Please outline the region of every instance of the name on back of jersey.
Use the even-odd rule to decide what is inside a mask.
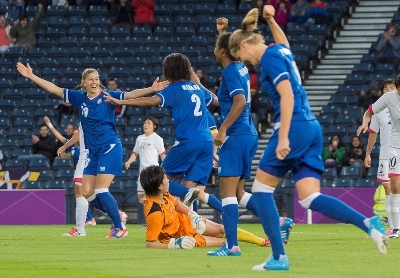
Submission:
[[[182,85],[182,89],[185,90],[200,90],[200,86],[198,85]]]
[[[239,72],[241,76],[244,76],[248,74],[248,70],[247,67],[245,67],[241,69],[240,68]]]

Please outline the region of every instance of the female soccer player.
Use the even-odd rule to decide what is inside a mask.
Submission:
[[[29,79],[47,91],[63,98],[66,103],[71,103],[78,109],[86,148],[89,150],[87,158],[82,182],[84,190],[89,189],[88,191],[84,191],[84,195],[93,206],[101,210],[105,209],[107,213],[112,220],[114,225],[106,238],[119,238],[127,236],[127,230],[121,221],[118,206],[113,196],[109,193],[109,188],[114,176],[121,173],[123,160],[123,155],[121,142],[115,128],[115,106],[105,102],[103,86],[101,86],[98,72],[94,69],[85,69],[82,74],[82,78],[80,84],[81,90],[75,90],[63,89],[50,82],[43,79],[34,74],[28,63],[26,66],[19,62],[17,65],[17,69],[21,75]],[[113,96],[120,99],[139,97],[143,96],[154,91],[158,91],[164,88],[169,82],[162,82],[158,83],[158,78],[150,88],[142,89],[126,93],[125,92],[107,91]]]
[[[166,153],[164,146],[164,142],[162,137],[155,133],[158,127],[158,121],[155,117],[147,116],[144,120],[143,126],[144,134],[140,135],[137,137],[133,151],[129,159],[125,163],[125,168],[128,169],[132,163],[136,161],[139,156],[140,162],[139,174],[145,167],[152,165],[158,165],[158,157],[160,156],[163,161]],[[142,185],[141,187],[140,178],[138,178],[137,189],[138,201],[139,199],[140,203],[144,195],[144,191]]]
[[[200,190],[199,200],[206,203],[213,208],[217,208],[221,206],[220,202],[215,196],[204,193],[204,190],[211,172],[213,161],[213,139],[210,131],[207,113],[206,104],[217,104],[218,100],[211,95],[202,86],[190,81],[198,79],[191,67],[190,61],[185,55],[178,53],[167,55],[163,62],[163,75],[171,84],[157,95],[134,100],[119,100],[111,95],[107,96],[107,101],[117,105],[130,105],[150,107],[158,105],[162,107],[171,107],[174,120],[174,124],[176,136],[176,141],[174,145],[168,153],[162,164],[162,165],[171,181],[176,177],[184,174],[182,184],[187,188],[193,188],[197,186]],[[175,195],[181,197],[186,195],[187,189],[185,193]],[[176,183],[171,183],[170,186],[174,186],[179,187]]]
[[[87,156],[88,151],[85,147],[85,145],[82,138],[80,138],[79,143],[80,144],[79,148],[74,151],[79,151],[79,159],[75,171],[73,180],[75,184],[75,189],[74,187],[76,202],[76,227],[72,228],[69,233],[61,234],[64,236],[86,236],[85,221],[90,212],[88,202],[83,195],[82,184],[82,178],[85,160]],[[44,121],[49,128],[53,134],[60,142],[65,144],[68,140],[63,136],[58,131],[52,124],[49,118],[45,115]],[[76,136],[78,131],[74,131],[74,136]],[[79,133],[79,137],[82,137],[81,133]],[[94,216],[89,216],[91,220]],[[70,138],[75,141],[75,138]]]
[[[231,35],[230,42],[231,54],[242,61],[261,66],[261,84],[271,97],[275,113],[275,130],[259,163],[252,191],[257,204],[257,210],[264,229],[271,242],[272,255],[263,263],[252,268],[255,270],[289,270],[289,263],[280,237],[279,218],[277,208],[273,198],[273,193],[276,187],[288,170],[292,171],[301,204],[304,208],[318,211],[325,215],[345,223],[351,223],[368,233],[377,244],[380,252],[386,253],[388,240],[385,234],[384,228],[379,217],[367,218],[337,199],[324,195],[320,193],[320,176],[323,171],[322,150],[322,138],[321,127],[311,111],[306,94],[301,84],[301,79],[286,37],[282,30],[276,23],[273,17],[275,11],[272,6],[266,5],[263,14],[271,30],[276,44],[269,46],[265,45],[263,37],[253,32],[257,24],[258,16],[258,9],[251,9],[242,22],[242,29],[237,30]]]
[[[214,144],[220,146],[219,151],[218,174],[220,178],[220,192],[222,204],[222,216],[227,242],[227,246],[223,246],[219,249],[215,251],[209,251],[207,255],[214,256],[239,256],[241,252],[238,246],[237,231],[238,219],[239,215],[238,210],[238,202],[245,206],[257,216],[254,200],[250,193],[244,192],[245,179],[250,177],[251,164],[257,149],[258,143],[258,135],[253,124],[250,111],[250,80],[248,70],[244,65],[230,54],[229,47],[229,39],[232,33],[225,33],[229,21],[225,18],[217,18],[217,28],[219,35],[216,44],[214,52],[217,62],[221,63],[224,68],[222,72],[222,79],[217,94],[221,110],[221,125],[219,131],[214,138]]]
[[[387,92],[379,98],[376,102],[372,104],[364,114],[362,124],[357,131],[357,135],[368,130],[368,123],[372,120],[370,128],[374,128],[374,118],[378,117],[380,119],[383,117],[390,120],[390,126],[391,128],[389,141],[388,168],[389,166],[388,174],[390,181],[390,188],[391,192],[390,197],[390,213],[393,226],[393,230],[389,237],[398,238],[400,234],[399,230],[400,228],[400,215],[399,211],[400,207],[400,170],[398,161],[400,157],[399,151],[400,145],[399,141],[400,137],[399,112],[398,107],[400,104],[399,98],[400,80],[400,76],[398,76],[395,81],[396,91]],[[380,158],[380,165],[384,163]],[[385,132],[384,136],[388,136],[387,132]],[[390,116],[386,115],[387,111]],[[381,149],[381,151],[386,149]]]
[[[144,203],[144,213],[146,220],[147,231],[146,232],[146,247],[151,248],[190,249],[194,247],[215,246],[221,246],[224,242],[224,230],[223,226],[199,216],[182,203],[169,194],[169,182],[167,177],[163,168],[159,166],[150,166],[142,170],[140,177],[141,183],[145,192]],[[241,229],[236,229],[240,240],[261,246],[265,246],[268,241]]]
[[[392,204],[395,198],[391,198],[391,190],[390,179],[388,175],[389,171],[389,166],[390,150],[389,146],[390,142],[391,124],[390,114],[388,108],[386,108],[379,113],[372,116],[371,123],[369,128],[368,145],[367,143],[366,155],[364,165],[367,168],[371,167],[371,157],[370,155],[379,131],[380,135],[379,170],[378,168],[377,181],[383,184],[385,191],[385,206],[388,222],[390,228],[385,232],[390,237],[399,237],[399,233],[393,233],[394,227],[392,219],[392,214],[396,218],[400,220],[398,216],[400,213],[400,203]],[[381,90],[383,94],[389,92],[396,91],[395,81],[392,79],[387,79],[382,82]],[[391,210],[390,207],[397,207],[397,209]]]

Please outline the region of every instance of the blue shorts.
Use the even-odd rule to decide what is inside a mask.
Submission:
[[[85,162],[85,166],[83,174],[86,175],[91,175],[96,176],[99,174],[107,174],[120,175],[122,171],[123,157],[123,151],[121,143],[116,144],[112,144],[109,146],[97,149],[90,149],[87,157]]]
[[[274,131],[265,150],[258,167],[265,172],[282,179],[286,173],[291,169],[295,182],[301,179],[310,176],[318,178],[324,170],[324,166],[322,158],[323,142],[321,128],[319,123],[316,119],[311,121],[292,122],[289,132],[289,138],[291,151],[288,156],[283,160],[278,160],[276,156],[276,149],[278,142],[278,130]],[[310,169],[305,172],[304,169]]]
[[[221,177],[235,177],[239,176],[243,179],[248,179],[250,176],[251,167],[253,159],[257,150],[258,144],[258,135],[234,135],[232,136],[227,136],[225,141],[223,145],[219,149],[218,175]]]
[[[201,185],[206,185],[211,172],[213,161],[213,141],[205,141],[203,142],[180,142],[172,147],[167,154],[162,164],[162,166],[165,170],[168,176],[173,177],[184,174],[182,181],[191,181]]]

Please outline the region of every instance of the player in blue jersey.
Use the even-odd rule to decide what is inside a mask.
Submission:
[[[83,174],[83,185],[84,195],[92,206],[106,212],[112,220],[113,224],[107,238],[119,238],[127,236],[127,230],[125,226],[121,221],[118,205],[116,201],[109,191],[109,187],[115,176],[121,173],[123,160],[123,154],[121,142],[115,128],[115,107],[109,103],[105,103],[103,86],[100,83],[99,73],[94,69],[86,69],[83,71],[80,85],[81,90],[70,90],[61,88],[50,82],[40,78],[32,72],[32,68],[28,64],[26,66],[19,62],[17,68],[21,75],[29,79],[47,91],[63,98],[66,103],[71,103],[78,109],[86,148],[88,149],[88,153]],[[119,99],[126,99],[144,96],[154,91],[158,91],[166,86],[168,82],[157,83],[157,79],[150,88],[143,89],[127,92],[108,91],[109,94]]]
[[[269,46],[265,45],[263,36],[253,32],[257,24],[258,16],[258,9],[251,9],[242,22],[242,30],[237,30],[231,35],[230,44],[231,54],[242,61],[261,66],[261,84],[271,97],[274,106],[275,116],[275,130],[259,163],[252,191],[257,204],[257,210],[264,229],[270,240],[273,254],[263,263],[254,267],[253,270],[289,270],[289,263],[280,236],[278,212],[273,197],[273,193],[276,187],[288,170],[292,171],[301,204],[304,208],[313,210],[345,223],[352,223],[370,235],[377,245],[380,252],[386,253],[388,240],[383,226],[379,217],[367,218],[339,200],[320,193],[320,176],[324,169],[322,158],[322,134],[320,125],[313,115],[296,66],[285,35],[273,17],[275,11],[272,6],[266,5],[263,11],[263,16],[267,21],[272,32],[276,44]]]
[[[178,53],[169,54],[164,60],[163,65],[163,74],[166,80],[170,82],[169,86],[155,96],[132,100],[119,100],[111,95],[106,98],[115,105],[131,105],[148,107],[153,106],[170,107],[173,115],[176,138],[175,144],[167,154],[162,164],[170,180],[170,193],[179,197],[185,197],[184,187],[182,192],[173,192],[173,187],[180,188],[180,186],[172,182],[174,178],[183,174],[182,184],[187,188],[193,188],[197,186],[200,190],[199,200],[205,202],[213,208],[217,208],[221,206],[220,201],[215,197],[204,192],[212,167],[213,161],[213,139],[209,127],[206,105],[213,103],[217,104],[218,100],[214,97],[200,85],[193,82],[191,80],[199,82],[197,77],[193,71],[189,60],[185,55]]]
[[[207,252],[211,256],[237,256],[241,255],[236,232],[239,214],[238,209],[238,201],[255,214],[257,215],[254,200],[250,194],[244,191],[245,180],[250,177],[251,164],[257,149],[258,143],[258,136],[251,118],[250,109],[250,81],[247,68],[230,54],[229,47],[229,39],[232,33],[227,33],[228,20],[225,18],[217,18],[217,29],[219,34],[214,51],[217,62],[221,63],[224,68],[222,72],[222,79],[217,94],[221,111],[221,125],[219,131],[214,138],[215,145],[220,146],[219,152],[218,173],[220,180],[220,192],[222,204],[222,218],[227,240],[227,246],[223,246],[217,250]]]

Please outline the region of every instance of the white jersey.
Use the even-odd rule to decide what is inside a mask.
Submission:
[[[376,133],[380,132],[380,146],[381,144],[379,158],[382,159],[389,159],[390,157],[390,153],[389,146],[390,142],[391,126],[391,121],[390,114],[388,108],[385,108],[385,109],[378,113],[372,116],[371,122],[369,128],[370,132]]]
[[[382,111],[386,108],[388,108],[391,120],[390,146],[396,148],[400,149],[400,97],[397,91],[389,92],[383,95],[373,104],[368,108],[372,113],[376,114]]]
[[[140,172],[144,168],[153,165],[159,165],[158,160],[159,155],[165,153],[164,143],[162,137],[155,133],[154,133],[147,137],[145,134],[140,135],[137,137],[133,151],[134,152],[139,155],[140,163]]]
[[[80,152],[79,159],[81,159],[85,160],[87,158],[88,150],[87,148],[86,150],[84,139],[84,133],[80,121],[79,124],[79,128],[80,134],[79,134]]]

